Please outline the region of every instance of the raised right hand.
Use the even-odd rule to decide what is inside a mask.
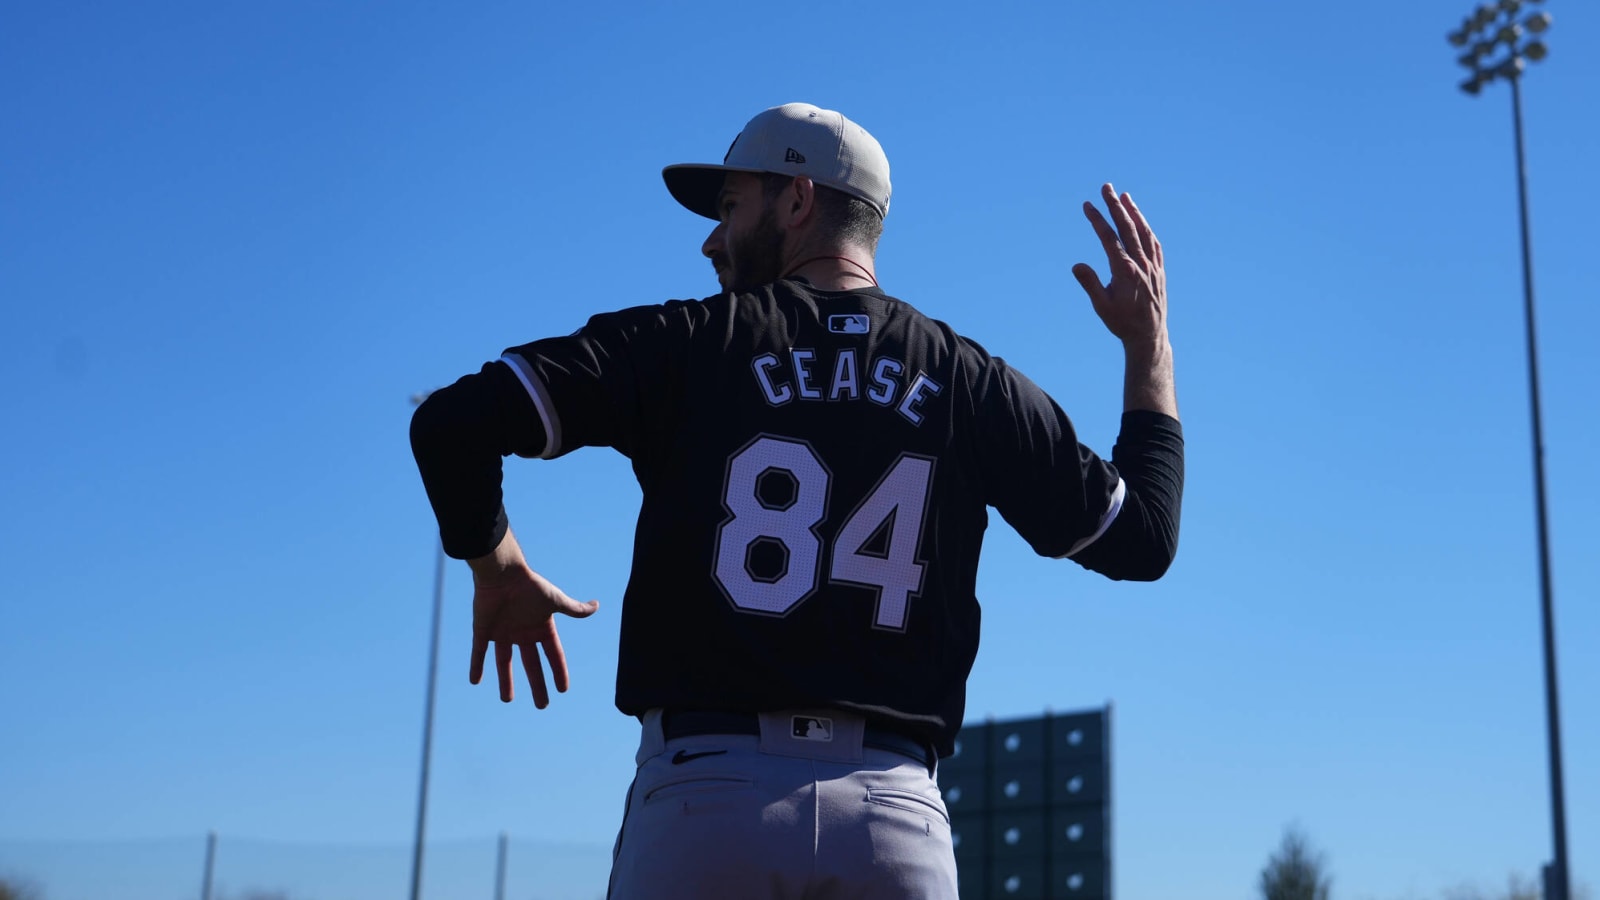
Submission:
[[[1167,304],[1164,259],[1161,244],[1129,194],[1117,195],[1112,185],[1108,183],[1102,186],[1102,195],[1116,224],[1115,231],[1092,202],[1084,202],[1084,212],[1100,239],[1107,256],[1111,276],[1109,284],[1103,285],[1094,269],[1085,262],[1072,266],[1072,272],[1088,295],[1096,312],[1111,333],[1131,348],[1141,345],[1163,345],[1166,341]]]

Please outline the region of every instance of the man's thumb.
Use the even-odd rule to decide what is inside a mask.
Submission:
[[[594,614],[599,609],[599,600],[593,600],[581,603],[562,593],[558,599],[556,606],[558,611],[568,616],[576,618],[586,618]]]
[[[1104,299],[1104,288],[1093,268],[1086,263],[1078,263],[1073,266],[1071,270],[1076,279],[1095,304],[1099,305]]]

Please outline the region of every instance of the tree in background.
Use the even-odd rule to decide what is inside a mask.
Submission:
[[[12,877],[0,877],[0,900],[40,900],[43,896],[42,892],[37,885]]]
[[[1263,900],[1329,900],[1332,880],[1322,855],[1312,850],[1306,837],[1297,827],[1292,826],[1286,829],[1278,849],[1269,859],[1260,876],[1260,889]]]

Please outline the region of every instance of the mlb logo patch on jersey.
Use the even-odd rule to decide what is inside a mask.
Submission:
[[[833,721],[828,717],[794,716],[792,720],[792,734],[794,738],[808,741],[831,742],[833,735]]]
[[[870,317],[865,314],[839,314],[829,316],[828,325],[830,333],[847,334],[867,334],[870,330]]]

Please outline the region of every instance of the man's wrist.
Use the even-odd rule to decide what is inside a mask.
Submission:
[[[1129,366],[1154,367],[1170,366],[1172,351],[1168,335],[1164,330],[1158,334],[1122,342],[1126,359]]]
[[[522,554],[514,535],[508,527],[501,541],[490,553],[466,560],[476,580],[481,583],[495,579],[522,563]]]
[[[1146,410],[1177,418],[1178,414],[1174,385],[1172,349],[1164,331],[1158,335],[1145,339],[1125,342],[1124,411]]]

